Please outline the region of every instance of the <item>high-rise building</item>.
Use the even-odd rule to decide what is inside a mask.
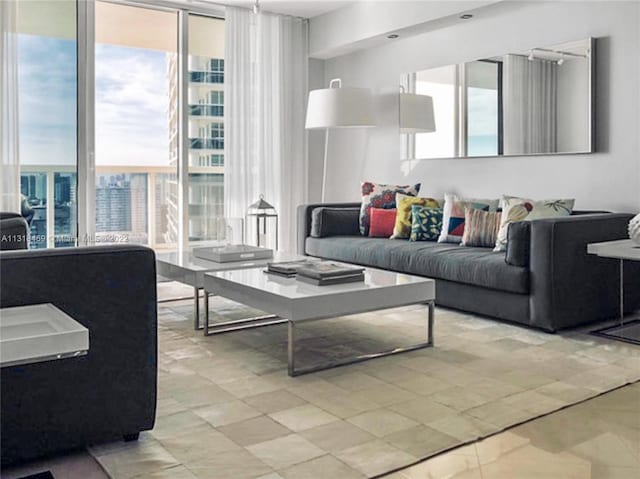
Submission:
[[[107,232],[118,233],[131,231],[132,218],[131,199],[131,185],[129,181],[124,180],[124,174],[120,180],[117,176],[112,176],[107,183],[106,177],[102,176],[96,189],[96,232],[101,233]]]
[[[218,239],[218,219],[223,216],[224,133],[224,20],[195,16],[190,16],[188,71],[188,154],[189,186],[187,194],[189,219],[188,234],[190,240]],[[169,125],[171,164],[177,166],[179,149],[178,74],[178,59],[176,54],[169,54],[167,70],[169,81]],[[166,242],[176,242],[178,237],[178,184],[168,183],[168,199],[166,229]]]

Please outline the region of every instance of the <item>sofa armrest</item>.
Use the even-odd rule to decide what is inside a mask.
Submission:
[[[530,298],[530,325],[550,331],[555,331],[587,322],[611,318],[618,315],[619,293],[619,267],[616,261],[587,254],[587,244],[627,238],[627,226],[632,214],[592,214],[531,221],[530,274],[531,293]],[[627,300],[627,307],[633,310],[639,303],[640,291],[630,291]],[[640,274],[640,266],[636,263],[625,269],[629,279]]]
[[[57,451],[115,439],[152,428],[155,420],[157,382],[157,308],[155,256],[151,249],[141,246],[116,245],[105,246],[0,252],[0,308],[51,302],[89,330],[89,350],[87,356],[2,368],[0,374],[2,383],[0,425],[3,434],[2,464]]]
[[[13,218],[20,218],[23,216],[19,213],[3,211],[0,211],[0,220],[3,220]]]
[[[305,244],[306,238],[311,235],[312,215],[314,209],[319,207],[338,208],[355,208],[360,207],[361,203],[351,202],[353,203],[324,203],[306,204],[298,206],[297,217],[297,253],[301,255],[306,255]]]
[[[28,248],[28,225],[25,219],[19,215],[14,216],[5,216],[4,218],[0,218],[0,250],[23,250]]]

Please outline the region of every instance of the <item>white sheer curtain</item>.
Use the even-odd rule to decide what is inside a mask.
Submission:
[[[225,157],[224,192],[225,215],[229,217],[243,217],[248,206],[257,200],[260,194],[278,210],[280,224],[280,250],[291,251],[295,250],[296,208],[307,200],[307,159],[304,117],[308,80],[307,21],[299,18],[265,13],[255,14],[249,10],[227,7],[225,15]]]
[[[550,153],[557,151],[556,130],[557,117],[556,113],[557,93],[557,66],[556,62],[537,59],[531,60],[524,56],[518,55],[506,55],[503,62],[504,134],[504,154]]]
[[[17,2],[0,0],[0,22],[1,26],[0,47],[0,148],[2,155],[0,166],[0,211],[7,211],[20,212],[20,179],[19,156],[18,117],[18,52],[16,22],[16,8]]]

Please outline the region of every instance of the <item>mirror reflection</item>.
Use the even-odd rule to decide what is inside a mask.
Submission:
[[[407,92],[432,97],[436,131],[401,134],[402,159],[414,159],[580,153],[592,152],[592,81],[593,39],[587,39],[556,45],[536,48],[526,51],[415,72],[401,76],[401,86]],[[400,115],[402,124],[403,111],[401,106]]]

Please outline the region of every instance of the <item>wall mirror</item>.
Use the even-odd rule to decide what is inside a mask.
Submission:
[[[594,39],[588,39],[542,47],[401,75],[400,86],[405,92],[432,97],[436,131],[400,133],[402,159],[420,159],[593,153],[593,91]],[[403,110],[401,101],[400,124],[408,112]]]

